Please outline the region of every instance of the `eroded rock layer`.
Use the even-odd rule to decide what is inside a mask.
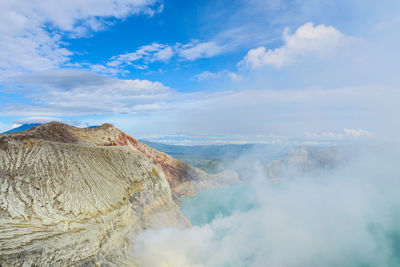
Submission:
[[[99,266],[104,263],[119,266],[136,266],[136,261],[130,257],[131,244],[126,236],[149,226],[188,226],[189,222],[184,218],[174,200],[210,187],[236,182],[237,178],[234,174],[228,173],[212,176],[148,147],[109,124],[102,125],[96,129],[82,129],[55,122],[38,126],[28,131],[14,134],[0,135],[0,266]]]

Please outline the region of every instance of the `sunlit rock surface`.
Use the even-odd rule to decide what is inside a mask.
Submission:
[[[0,266],[104,266],[134,266],[138,264],[131,256],[131,242],[126,239],[142,229],[155,226],[172,226],[185,227],[191,225],[181,213],[176,203],[182,196],[191,195],[208,188],[237,182],[237,175],[228,172],[216,175],[209,175],[198,169],[174,159],[139,142],[111,125],[106,124],[94,129],[82,129],[59,123],[51,122],[20,133],[0,135]]]

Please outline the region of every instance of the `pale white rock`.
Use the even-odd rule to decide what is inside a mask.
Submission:
[[[96,129],[82,129],[54,122],[36,127],[28,131],[14,134],[0,135],[0,266],[104,266],[135,266],[140,264],[130,256],[132,248],[128,238],[145,228],[166,226],[185,227],[191,226],[188,220],[182,215],[176,202],[182,196],[195,193],[208,188],[238,182],[237,174],[231,173],[209,175],[191,166],[176,160],[165,154],[148,147],[110,125],[104,125]]]

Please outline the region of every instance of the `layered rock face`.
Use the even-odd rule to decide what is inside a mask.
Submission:
[[[131,244],[126,237],[144,228],[158,226],[172,226],[185,227],[191,225],[182,214],[174,199],[215,186],[237,182],[237,176],[232,173],[209,175],[193,167],[176,160],[141,143],[107,123],[95,129],[82,129],[55,122],[38,126],[28,131],[0,136],[0,266],[134,266],[138,263],[130,256]]]

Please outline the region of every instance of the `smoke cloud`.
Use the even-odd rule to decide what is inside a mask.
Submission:
[[[184,212],[196,225],[188,229],[174,229],[148,230],[134,238],[134,255],[145,266],[309,266],[396,266],[400,264],[400,200],[398,196],[400,165],[398,164],[399,154],[374,148],[373,152],[365,153],[356,160],[332,169],[305,173],[293,173],[277,184],[271,184],[265,176],[261,164],[248,165],[248,170],[254,174],[252,181],[247,184],[223,189],[218,189],[200,194],[191,200],[191,210],[186,206]],[[195,213],[206,213],[213,215],[206,221],[193,220]],[[221,213],[215,213],[215,207],[221,207]]]

